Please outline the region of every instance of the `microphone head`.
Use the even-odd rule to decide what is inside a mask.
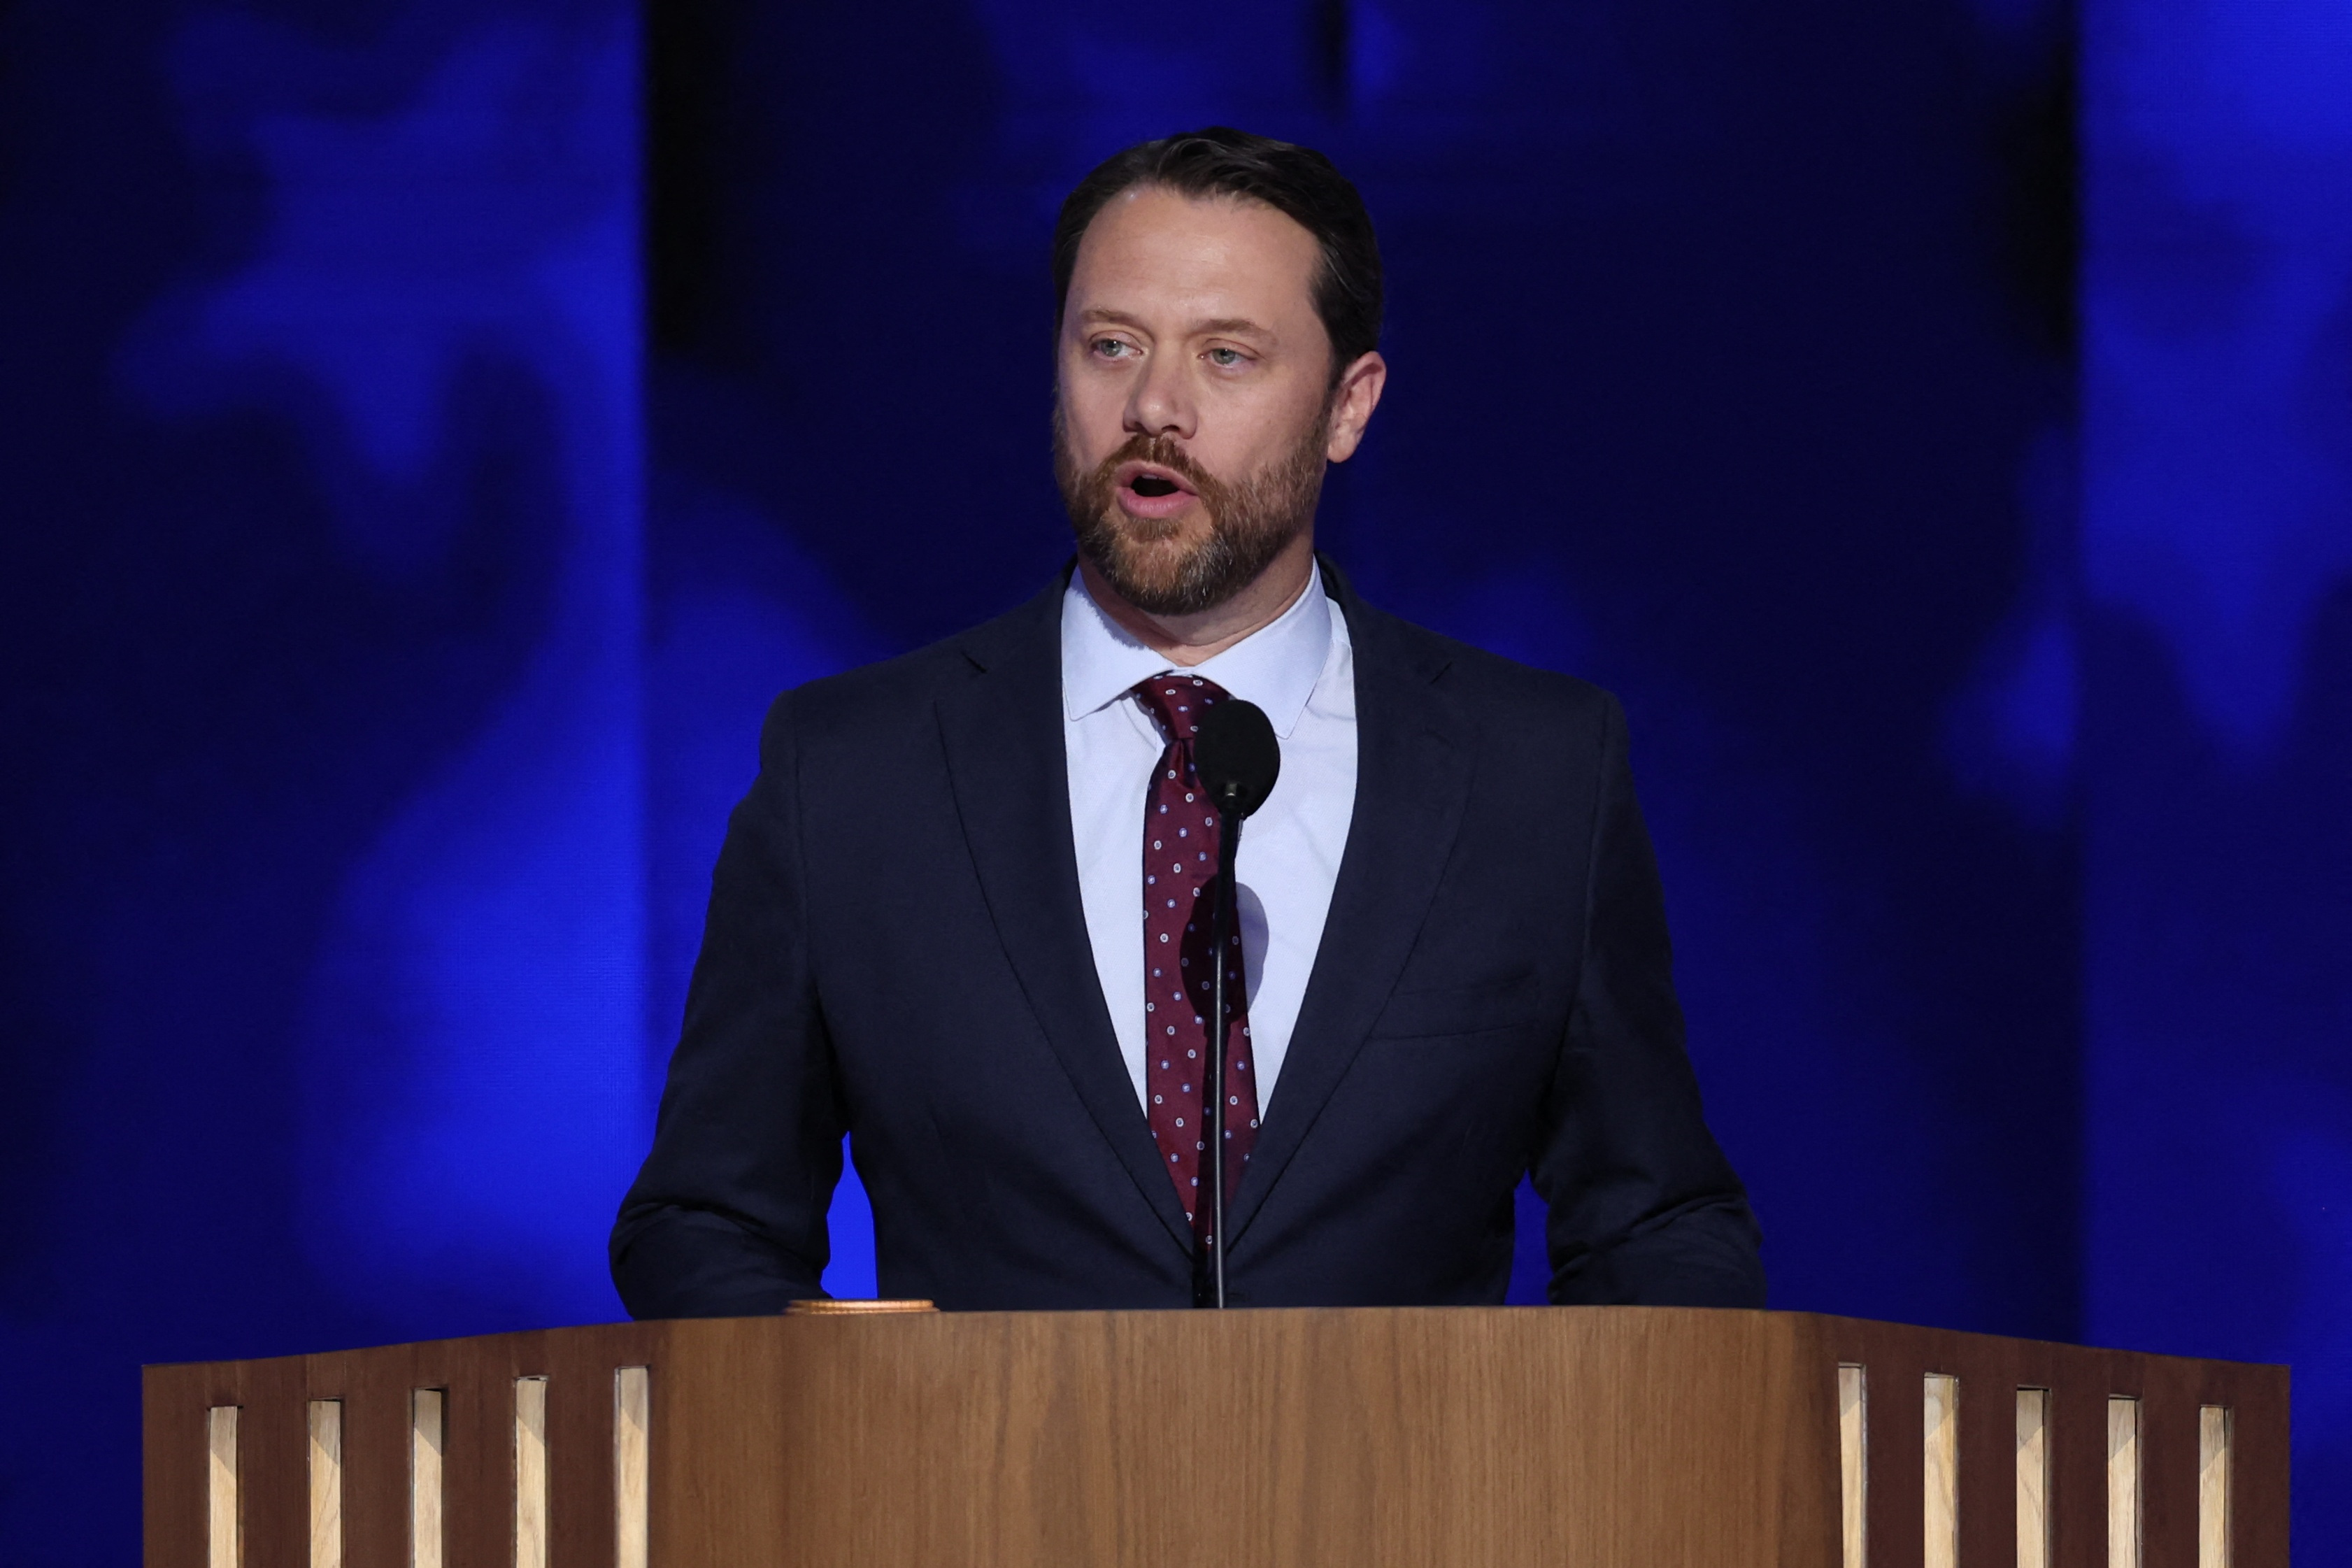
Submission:
[[[1244,700],[1230,699],[1209,705],[1197,725],[1193,740],[1194,768],[1212,802],[1232,819],[1246,818],[1262,805],[1276,785],[1280,766],[1280,745],[1269,721],[1261,709]]]

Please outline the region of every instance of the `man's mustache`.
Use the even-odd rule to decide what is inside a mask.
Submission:
[[[1088,487],[1089,494],[1108,505],[1117,468],[1129,462],[1145,462],[1163,468],[1181,478],[1214,513],[1224,490],[1221,481],[1188,456],[1171,437],[1136,434],[1097,464]]]

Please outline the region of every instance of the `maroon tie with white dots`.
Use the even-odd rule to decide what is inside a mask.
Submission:
[[[1201,712],[1228,695],[1210,680],[1171,673],[1139,682],[1135,692],[1170,739],[1152,777],[1145,805],[1143,873],[1146,994],[1146,1079],[1150,1127],[1198,1241],[1209,1240],[1210,1207],[1202,1179],[1207,1134],[1205,1075],[1212,977],[1213,890],[1221,844],[1220,820],[1193,773],[1192,740]],[[1238,919],[1228,936],[1225,1168],[1228,1202],[1237,1189],[1258,1128],[1258,1104],[1251,1058]]]

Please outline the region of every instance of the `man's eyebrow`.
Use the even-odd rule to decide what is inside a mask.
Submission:
[[[1247,318],[1223,317],[1192,323],[1190,330],[1192,334],[1248,335],[1269,339],[1276,335],[1271,330]],[[1146,327],[1140,320],[1122,311],[1104,307],[1089,307],[1080,312],[1079,320],[1091,323],[1124,325],[1142,330]]]

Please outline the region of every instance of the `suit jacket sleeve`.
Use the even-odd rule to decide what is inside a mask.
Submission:
[[[622,1300],[635,1318],[751,1315],[778,1311],[791,1300],[817,1297],[829,1250],[825,1216],[839,1173],[845,1115],[809,963],[806,894],[802,870],[792,693],[773,704],[762,732],[760,775],[732,815],[716,868],[703,940],[660,1107],[653,1147],[623,1205],[609,1244],[613,1275]]]
[[[1560,1064],[1546,1104],[1547,1134],[1532,1173],[1548,1205],[1552,1299],[1556,1303],[1762,1307],[1766,1299],[1758,1234],[1742,1186],[1704,1122],[1697,1085],[1685,1049],[1683,1017],[1672,984],[1670,944],[1654,852],[1633,793],[1622,709],[1611,698],[1606,706],[1580,975]]]

